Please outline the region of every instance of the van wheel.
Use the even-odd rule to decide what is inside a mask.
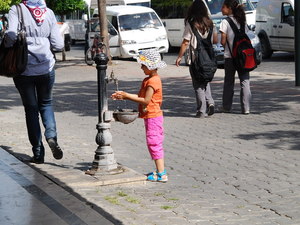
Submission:
[[[64,36],[65,40],[64,41],[65,47],[65,51],[70,51],[71,49],[71,38],[69,34],[65,34],[65,38]]]
[[[268,39],[264,37],[260,37],[260,41],[262,50],[262,57],[263,59],[267,59],[271,57],[273,53],[273,51],[272,51],[268,40],[266,40]]]

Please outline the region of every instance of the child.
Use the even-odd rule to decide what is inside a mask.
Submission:
[[[162,103],[162,85],[161,80],[157,72],[157,68],[162,68],[166,66],[166,63],[162,61],[159,53],[155,50],[146,50],[140,52],[137,58],[137,62],[141,64],[141,68],[147,76],[143,81],[138,95],[134,94],[130,94],[122,91],[118,91],[113,94],[111,98],[120,100],[127,99],[139,103],[139,117],[144,119],[144,121],[146,132],[146,139],[149,152],[156,165],[156,171],[151,173],[147,174],[147,180],[151,181],[164,182],[168,181],[167,173],[164,167],[164,158],[163,141],[164,137],[163,130],[163,115],[162,111],[160,107]]]
[[[226,19],[224,19],[220,25],[221,39],[221,43],[225,48],[224,56],[225,58],[225,66],[224,64],[225,74],[223,92],[223,112],[227,113],[231,112],[233,97],[234,93],[235,73],[237,71],[235,67],[231,56],[230,49],[232,50],[234,35],[234,33]],[[245,13],[243,7],[238,0],[225,0],[222,7],[222,14],[230,17],[240,30],[240,26],[245,26],[246,33],[248,30]],[[241,110],[243,114],[248,115],[250,112],[250,102],[251,96],[249,76],[249,72],[238,72],[241,88],[240,94]]]

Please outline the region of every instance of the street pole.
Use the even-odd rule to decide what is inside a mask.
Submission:
[[[299,41],[300,35],[300,31],[299,27],[300,23],[300,1],[298,0],[297,0],[294,2],[295,6],[295,28],[294,26],[295,34],[295,51],[296,49],[295,58],[295,84],[296,86],[300,86],[300,45]]]
[[[99,145],[95,152],[94,160],[92,164],[92,168],[86,171],[86,174],[91,175],[96,175],[96,173],[103,174],[109,174],[118,173],[118,166],[114,158],[114,154],[113,150],[111,146],[112,140],[112,136],[110,130],[111,127],[110,122],[112,119],[112,112],[108,111],[107,86],[109,80],[106,75],[107,65],[109,60],[107,56],[107,51],[108,47],[105,44],[105,39],[102,39],[104,43],[101,47],[102,51],[96,55],[95,60],[97,67],[97,74],[98,96],[98,123],[96,126],[98,132],[96,136],[96,143]],[[99,18],[103,17],[103,13],[105,16],[105,22],[106,20],[106,1],[104,0],[102,1],[98,0],[99,14]],[[106,36],[102,33],[106,31],[101,30],[101,38]],[[103,20],[101,25],[101,22],[99,26],[103,28]],[[105,26],[106,30],[107,32],[107,26]],[[104,11],[102,10],[104,6]]]

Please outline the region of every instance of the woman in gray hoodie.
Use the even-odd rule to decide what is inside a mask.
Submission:
[[[44,134],[55,159],[62,159],[63,153],[57,142],[56,122],[52,105],[52,90],[55,79],[55,69],[54,71],[55,59],[53,54],[50,48],[61,49],[64,47],[64,42],[59,30],[55,16],[52,10],[47,8],[44,0],[29,0],[27,1],[22,1],[21,5],[26,33],[26,37],[28,45],[28,63],[25,71],[14,78],[14,83],[20,94],[24,106],[28,136],[32,146],[33,156],[30,162],[37,163],[44,163],[45,150],[42,141],[42,135],[39,120],[39,115],[41,116],[42,122],[45,128]],[[5,43],[6,47],[12,46],[15,41],[17,36],[18,20],[17,6],[12,6],[9,12],[8,21],[9,26],[6,32],[7,36]]]

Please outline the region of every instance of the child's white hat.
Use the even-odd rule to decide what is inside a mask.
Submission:
[[[149,49],[151,50],[146,50],[140,51],[138,56],[136,58],[138,63],[145,65],[149,70],[154,70],[159,68],[163,68],[167,66],[167,64],[163,61],[161,61],[161,57],[158,51],[153,49]]]

